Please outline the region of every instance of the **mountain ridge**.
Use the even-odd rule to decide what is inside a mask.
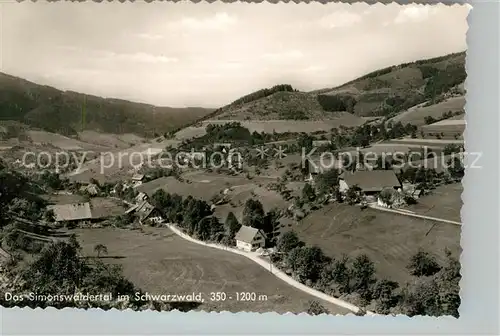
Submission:
[[[0,120],[17,121],[32,127],[70,136],[74,136],[78,131],[87,130],[97,130],[101,132],[118,134],[127,133],[133,133],[148,137],[153,137],[191,122],[213,111],[213,109],[198,107],[177,108],[173,107],[158,106],[115,98],[106,98],[68,90],[64,91],[50,86],[37,84],[27,80],[0,72]]]

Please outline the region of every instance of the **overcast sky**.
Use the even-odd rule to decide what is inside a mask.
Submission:
[[[39,83],[63,89],[166,106],[194,106],[217,107],[258,89],[286,82],[301,90],[306,91],[339,85],[358,76],[385,66],[466,50],[466,39],[468,6],[417,6],[349,4],[276,4],[138,3],[66,3],[24,2],[2,5],[2,48],[1,71]]]

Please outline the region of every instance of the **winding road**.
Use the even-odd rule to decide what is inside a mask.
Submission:
[[[270,271],[273,275],[290,285],[308,294],[329,302],[341,307],[346,308],[356,314],[361,309],[354,305],[311,288],[295,280],[280,270],[273,266],[268,262],[260,258],[260,254],[256,252],[247,252],[226,246],[217,244],[206,243],[193,238],[182,232],[172,224],[166,223],[166,225],[169,229],[182,238],[193,243],[226,251],[244,256],[250,259],[262,267],[263,267]],[[365,315],[376,315],[375,313],[367,311]]]

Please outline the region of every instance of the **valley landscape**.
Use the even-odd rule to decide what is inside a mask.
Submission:
[[[1,275],[0,292],[3,306],[98,308],[109,309],[258,312],[359,315],[396,314],[458,317],[460,269],[461,201],[464,161],[466,53],[459,43],[445,52],[429,50],[397,58],[389,67],[373,66],[361,76],[354,72],[341,84],[332,71],[328,83],[305,85],[306,79],[280,73],[278,82],[273,75],[261,82],[273,83],[235,97],[220,89],[226,102],[214,108],[212,88],[186,93],[186,102],[197,93],[206,104],[171,107],[101,96],[51,86],[0,72],[0,239]],[[77,292],[111,293],[107,300],[7,300],[6,292],[28,298],[33,291],[46,295],[73,295]],[[173,100],[185,93],[184,86],[171,83],[172,94],[153,85],[159,96]],[[239,84],[221,70],[231,88]],[[194,29],[191,21],[181,21],[184,30]],[[178,63],[162,55],[162,64]]]

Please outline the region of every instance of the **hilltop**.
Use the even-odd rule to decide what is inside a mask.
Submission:
[[[100,97],[69,91],[62,91],[52,87],[41,85],[16,77],[0,73],[0,120],[16,121],[34,128],[69,136],[73,136],[84,130],[92,130],[107,133],[119,134],[132,133],[146,137],[150,137],[188,124],[211,112],[212,109],[193,107],[182,108],[160,107],[117,99]]]
[[[318,99],[324,110],[344,110],[359,116],[373,116],[392,117],[403,111],[420,104],[428,106],[437,104],[453,97],[462,97],[466,94],[463,85],[466,78],[465,61],[465,52],[393,66],[375,71],[336,88],[317,91]]]
[[[453,112],[463,111],[465,91],[463,85],[466,77],[465,64],[465,51],[440,57],[392,66],[372,72],[335,88],[327,88],[310,92],[300,92],[285,83],[272,88],[259,90],[243,97],[205,116],[199,121],[214,120],[314,120],[336,119],[340,117],[342,112],[347,112],[359,117],[383,117],[390,118],[420,104],[424,107],[429,107],[454,98],[461,97],[452,107]],[[449,112],[450,104],[443,104],[432,110],[432,115],[436,117],[445,112]]]

